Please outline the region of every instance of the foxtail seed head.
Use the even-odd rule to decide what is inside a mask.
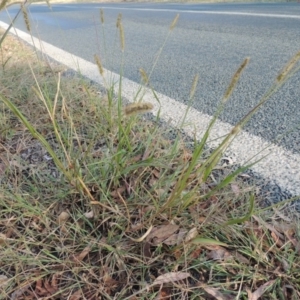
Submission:
[[[147,74],[143,68],[140,68],[139,71],[141,75],[142,80],[145,85],[147,85],[149,81],[149,79]]]
[[[178,21],[179,17],[179,14],[177,14],[173,20],[170,26],[170,30],[172,31],[176,25]]]
[[[100,19],[102,24],[104,24],[104,13],[102,7],[100,10]]]
[[[30,29],[30,24],[28,16],[27,10],[23,2],[21,5],[21,8],[22,12],[26,27],[27,31],[30,32],[31,28]]]
[[[122,22],[120,22],[119,27],[120,39],[120,43],[122,52],[124,51],[125,47],[125,42],[124,31],[123,27]]]
[[[122,14],[120,13],[119,13],[117,18],[116,27],[119,28],[122,18]]]
[[[102,75],[100,76],[104,76],[104,71],[100,58],[99,59],[98,55],[95,54],[94,57],[96,63],[100,74]]]
[[[152,110],[153,109],[153,105],[150,103],[145,102],[143,103],[134,103],[130,104],[125,107],[125,112],[126,116],[128,116],[136,114],[140,114],[148,112]]]
[[[278,76],[277,75],[276,81],[279,83],[283,81],[287,76],[293,68],[295,65],[300,59],[300,51],[296,53],[290,60],[282,70]]]
[[[0,11],[5,8],[8,2],[8,0],[2,0],[0,4]]]
[[[243,71],[249,63],[250,59],[248,56],[242,63],[238,69],[233,76],[229,86],[228,87],[223,97],[222,102],[222,103],[226,103],[229,98],[231,95],[241,75]]]

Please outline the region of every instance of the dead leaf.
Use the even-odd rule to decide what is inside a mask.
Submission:
[[[284,259],[282,259],[282,266],[285,272],[288,272],[290,268],[290,266],[288,262]]]
[[[194,238],[198,235],[198,232],[196,227],[195,227],[191,229],[187,234],[185,238],[185,239],[186,244],[188,242]]]
[[[57,292],[57,290],[53,285],[52,287],[52,282],[50,283],[46,278],[44,281],[44,286],[49,293],[51,295],[52,295]]]
[[[261,286],[253,293],[248,289],[247,291],[248,295],[248,300],[258,300],[264,293],[267,288],[275,282],[275,280],[272,280],[267,282]]]
[[[5,289],[3,288],[7,285],[8,281],[8,277],[5,275],[0,275],[0,288]]]
[[[150,234],[148,236],[146,240],[154,245],[158,245],[165,241],[166,240],[174,233],[179,229],[179,226],[171,224],[167,225],[162,226],[153,228]]]
[[[171,289],[169,288],[162,288],[161,290],[160,288],[159,294],[157,296],[154,300],[166,300],[171,299],[172,293]]]
[[[69,218],[70,216],[68,212],[63,211],[58,217],[57,219],[57,223],[60,225],[64,225]]]
[[[230,252],[233,257],[235,257],[236,260],[240,263],[248,264],[249,266],[250,262],[247,258],[242,255],[237,251],[232,251]]]
[[[198,247],[200,248],[196,248],[191,254],[190,257],[194,259],[198,258],[202,252],[203,250],[203,248],[202,247]]]
[[[271,235],[275,243],[278,247],[282,247],[283,245],[283,243],[277,235],[273,232],[271,232]]]
[[[94,217],[94,213],[91,209],[91,211],[84,213],[84,216],[88,219],[92,219]]]
[[[156,189],[155,192],[156,193],[158,197],[162,197],[166,192],[166,190],[164,189]]]
[[[160,171],[159,170],[155,168],[155,169],[152,170],[152,174],[157,178],[160,178]]]
[[[119,196],[119,194],[121,194],[127,189],[125,188],[127,187],[123,186],[115,190],[110,193],[111,197],[116,198],[120,197]]]
[[[202,287],[205,291],[206,292],[217,299],[218,300],[232,300],[236,298],[234,297],[230,297],[232,296],[222,294],[218,289],[209,287]]]
[[[225,260],[232,257],[229,251],[228,251],[224,248],[220,246],[218,246],[208,254],[208,257],[214,260]]]
[[[144,257],[149,258],[151,258],[152,254],[150,248],[151,247],[150,243],[146,242],[145,242],[143,246],[143,251]]]
[[[177,245],[181,243],[182,242],[185,235],[187,231],[184,229],[180,229],[178,233],[175,233],[173,234],[165,240],[163,242],[164,244],[169,245]]]
[[[164,274],[157,277],[154,281],[152,285],[161,285],[167,283],[174,282],[186,279],[186,278],[190,277],[190,274],[187,272],[170,272],[165,274]]]

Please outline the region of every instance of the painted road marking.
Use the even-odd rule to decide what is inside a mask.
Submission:
[[[275,14],[255,13],[241,12],[237,12],[231,11],[233,12],[227,11],[229,12],[213,11],[200,11],[190,10],[168,9],[164,9],[156,8],[158,9],[146,8],[136,8],[114,7],[110,7],[103,5],[105,6],[80,6],[80,8],[93,9],[97,8],[101,8],[109,10],[130,10],[141,11],[162,12],[170,12],[181,13],[202,14],[207,14],[228,15],[244,16],[257,17],[262,17],[281,18],[296,19],[300,19],[300,15],[277,14]],[[76,6],[66,5],[61,5],[58,7],[62,7],[73,8]]]
[[[244,164],[257,159],[264,156],[268,153],[269,155],[259,163],[252,167],[252,170],[258,173],[265,178],[271,179],[273,182],[278,184],[281,188],[289,190],[293,195],[300,195],[300,155],[288,151],[282,147],[278,146],[252,134],[242,131],[239,135],[233,142],[226,154],[233,158],[233,162]],[[104,86],[104,81],[99,74],[97,66],[92,63],[29,35],[29,34],[17,29],[11,29],[11,33],[16,35],[23,40],[62,64],[76,71],[80,71],[81,74],[98,83]],[[158,104],[151,90],[144,88],[144,101],[151,102],[154,106],[154,115],[160,110],[160,115],[162,119],[168,122],[175,127],[179,125],[184,117],[187,106],[169,97],[160,93],[156,93],[160,100],[161,108]],[[202,137],[212,117],[202,113],[191,107],[189,113],[186,119],[187,126],[184,127],[185,132],[192,137],[195,135],[199,140]],[[229,133],[233,126],[228,123],[217,121],[215,126],[211,133],[211,140],[210,145],[213,147],[217,146],[221,137]],[[136,94],[140,89],[140,85],[126,78],[122,78],[122,95],[130,101],[134,99]],[[108,70],[105,70],[106,76],[114,82],[118,82],[119,75]],[[0,27],[7,29],[9,25],[0,21]]]

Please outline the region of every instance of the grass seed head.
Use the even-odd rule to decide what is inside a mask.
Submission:
[[[102,75],[100,76],[104,76],[104,69],[101,62],[100,57],[99,59],[98,55],[95,54],[94,57],[96,63],[100,74]]]
[[[153,105],[150,103],[145,102],[141,103],[134,103],[130,104],[125,107],[125,112],[126,116],[128,116],[136,114],[140,114],[148,112],[152,110],[153,109]]]
[[[176,25],[178,21],[179,17],[179,14],[177,14],[173,20],[170,26],[170,30],[172,31]]]
[[[139,71],[141,75],[142,80],[144,84],[148,84],[149,80],[148,76],[144,69],[142,68],[140,68]]]
[[[125,47],[125,42],[124,31],[123,26],[121,21],[119,25],[120,37],[120,43],[122,52],[124,51]]]
[[[8,0],[2,0],[0,6],[0,11],[4,9],[6,6],[8,2]]]
[[[243,71],[249,63],[250,59],[248,56],[242,63],[238,69],[233,76],[229,86],[228,87],[223,97],[222,103],[226,103],[229,98],[231,95],[241,75]]]
[[[100,10],[100,19],[102,24],[104,24],[104,12],[102,8]]]
[[[117,19],[116,26],[118,29],[122,20],[122,15],[123,14],[119,13]]]
[[[25,6],[23,2],[21,5],[21,8],[22,12],[26,27],[27,31],[30,32],[31,30],[29,19],[26,7]]]
[[[282,70],[279,75],[278,75],[276,79],[277,83],[281,83],[287,76],[294,67],[296,63],[300,60],[300,51],[296,53],[290,60]]]

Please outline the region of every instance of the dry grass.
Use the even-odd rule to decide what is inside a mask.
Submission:
[[[166,139],[168,128],[142,118],[138,111],[152,108],[145,103],[127,107],[127,112],[137,112],[131,116],[126,116],[126,108],[119,109],[120,99],[109,88],[104,94],[80,77],[69,77],[62,66],[46,64],[30,49],[20,44],[10,35],[1,46],[0,119],[0,299],[228,299],[300,299],[299,279],[300,265],[299,221],[282,207],[266,210],[259,207],[253,188],[243,181],[244,176],[238,177],[222,188],[216,189],[232,170],[220,165],[208,172],[213,164],[208,153],[198,156],[187,145],[180,134],[173,140]],[[14,105],[9,109],[4,98]],[[201,149],[196,141],[194,149]]]

